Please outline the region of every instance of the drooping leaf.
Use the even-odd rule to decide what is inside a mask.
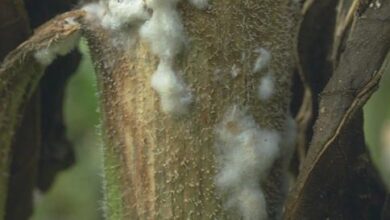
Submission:
[[[286,219],[375,219],[379,216],[385,197],[385,192],[378,179],[367,154],[362,129],[362,119],[361,110],[362,106],[376,89],[388,62],[386,58],[390,45],[390,27],[388,23],[390,16],[390,1],[382,1],[382,5],[378,8],[374,7],[368,8],[361,14],[355,13],[351,27],[345,41],[345,48],[341,52],[340,59],[333,75],[326,86],[320,97],[319,114],[315,124],[313,138],[306,158],[294,188],[289,197],[287,203],[285,215]]]
[[[20,122],[24,107],[36,89],[37,85],[43,74],[46,67],[47,66],[37,61],[34,55],[37,51],[49,49],[58,45],[65,43],[70,40],[74,41],[79,32],[79,26],[77,22],[71,22],[85,14],[81,11],[73,11],[58,16],[36,30],[35,34],[28,40],[23,43],[6,57],[0,67],[0,169],[3,173],[0,176],[0,216],[4,216],[5,201],[7,197],[9,172],[9,166],[11,161],[10,148],[17,126]]]

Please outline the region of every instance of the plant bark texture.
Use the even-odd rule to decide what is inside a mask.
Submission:
[[[103,116],[102,126],[105,144],[104,149],[105,203],[107,219],[236,219],[241,217],[234,211],[223,209],[223,198],[215,189],[216,161],[214,149],[215,135],[214,129],[222,119],[228,108],[235,104],[246,107],[260,126],[277,130],[282,132],[289,112],[290,90],[293,66],[293,52],[295,41],[294,27],[295,27],[294,11],[289,1],[233,1],[213,1],[210,8],[206,10],[198,10],[183,2],[178,5],[190,44],[175,61],[175,69],[182,70],[179,75],[189,86],[195,99],[188,114],[180,116],[169,115],[160,110],[159,97],[150,85],[151,76],[157,67],[158,59],[151,52],[149,46],[138,38],[135,47],[112,47],[111,33],[92,21],[85,21],[83,28],[88,41],[96,69]],[[275,93],[270,100],[263,102],[257,98],[257,86],[264,73],[256,74],[252,73],[254,63],[258,55],[255,50],[260,47],[266,48],[273,54],[270,66],[275,75]],[[265,188],[270,218],[276,217],[283,196],[281,174],[285,166],[282,159],[275,164],[268,182],[261,183]],[[232,77],[231,72],[233,65],[241,69],[236,77]]]

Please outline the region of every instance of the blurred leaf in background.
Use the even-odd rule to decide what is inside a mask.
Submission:
[[[384,135],[390,135],[390,131],[388,131],[390,123],[390,69],[387,68],[383,77],[380,83],[379,89],[373,94],[364,107],[364,129],[366,141],[370,151],[374,164],[378,167],[381,174],[389,189],[390,183],[390,143],[386,143],[385,144],[386,140],[390,140],[390,138],[384,137]]]
[[[69,139],[74,143],[76,158],[76,164],[69,169],[59,174],[54,185],[46,195],[36,195],[35,211],[32,220],[97,220],[102,218],[101,209],[101,165],[102,161],[101,150],[101,142],[96,127],[99,122],[99,115],[97,111],[97,106],[96,87],[94,71],[85,41],[81,41],[80,48],[83,55],[82,61],[75,75],[70,81],[66,92],[65,115]]]

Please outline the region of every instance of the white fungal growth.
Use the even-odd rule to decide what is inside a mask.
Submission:
[[[150,17],[149,13],[147,11],[146,6],[143,0],[120,0],[122,1],[114,0],[108,0],[108,11],[103,18],[102,23],[104,27],[113,29],[117,30],[127,25],[134,25],[138,23],[142,23]]]
[[[87,13],[86,18],[91,21],[96,21],[101,24],[104,28],[108,29],[112,33],[111,38],[113,46],[120,48],[128,48],[135,45],[137,41],[138,31],[140,25],[150,18],[150,13],[149,13],[143,0],[109,0],[105,2],[87,4],[83,8]]]
[[[34,57],[41,65],[46,66],[50,65],[55,59],[58,56],[63,56],[67,54],[73,50],[78,44],[81,36],[80,32],[76,32],[70,36],[66,39],[56,42],[54,42],[47,47],[38,50],[34,53]],[[71,20],[67,21],[70,25],[71,23],[76,21]]]
[[[152,87],[156,90],[160,97],[161,108],[165,113],[182,114],[186,113],[190,104],[192,101],[192,97],[184,82],[179,79],[173,69],[174,60],[178,53],[182,50],[185,40],[184,28],[179,14],[176,8],[178,0],[167,0],[163,1],[159,0],[146,0],[147,7],[151,8],[153,11],[153,15],[140,29],[140,36],[144,39],[151,45],[152,52],[159,57],[160,61],[158,68],[152,77]]]
[[[152,77],[152,87],[157,91],[160,96],[161,107],[164,112],[168,112],[172,113],[183,114],[188,112],[188,107],[192,100],[191,93],[187,89],[185,85],[176,75],[172,70],[169,64],[161,60],[158,68]]]
[[[149,43],[153,54],[157,55],[160,60],[158,68],[152,77],[152,87],[159,93],[162,110],[167,113],[183,113],[187,112],[188,107],[192,100],[192,96],[182,80],[177,77],[173,67],[175,58],[183,48],[186,42],[186,38],[183,24],[179,13],[177,9],[177,3],[181,0],[108,0],[105,5],[107,7],[103,9],[102,4],[90,4],[83,7],[90,17],[96,15],[104,27],[116,31],[113,44],[122,46],[121,42],[126,42],[126,45],[132,45],[136,42],[136,38],[135,34],[139,34],[142,39]],[[208,0],[189,0],[193,5],[199,8],[204,8],[208,6]],[[153,12],[151,16],[149,12]]]
[[[244,220],[263,220],[267,219],[266,204],[266,202],[264,194],[262,190],[260,190],[256,187],[250,188],[251,187],[247,187],[243,189],[242,189],[241,193],[238,195],[237,205],[239,209],[243,216]]]
[[[177,0],[167,0],[163,1],[159,0],[146,0],[147,6],[153,9],[153,14],[150,20],[149,20],[141,27],[140,32],[141,37],[150,43],[153,53],[159,56],[159,58],[171,62],[174,58],[180,51],[183,47],[185,40],[184,28],[182,24],[180,16],[176,8]]]
[[[254,51],[259,54],[259,55],[256,60],[253,69],[253,73],[256,73],[261,72],[267,69],[268,69],[268,73],[260,79],[260,83],[259,83],[257,91],[259,99],[263,101],[267,100],[268,99],[274,94],[275,86],[275,81],[273,76],[272,75],[272,71],[269,70],[269,64],[272,58],[271,53],[267,50],[263,48],[258,48]]]
[[[271,75],[269,74],[261,78],[258,88],[258,96],[260,100],[264,101],[268,99],[274,94],[275,86],[274,77]]]
[[[219,168],[215,181],[217,188],[227,196],[228,201],[225,205],[229,208],[234,208],[240,211],[241,216],[246,220],[266,219],[266,204],[260,182],[266,178],[273,163],[279,155],[279,149],[281,138],[278,131],[262,128],[256,123],[253,117],[237,106],[233,106],[226,113],[222,121],[216,128],[216,155]]]
[[[258,48],[254,51],[259,54],[259,55],[256,60],[254,64],[253,71],[253,73],[257,73],[262,71],[267,68],[272,57],[271,53],[267,50],[263,48]]]
[[[83,6],[82,8],[86,13],[86,19],[91,20],[98,19],[100,23],[100,19],[103,18],[106,12],[106,8],[99,2],[97,3],[90,3]]]
[[[237,77],[239,75],[240,71],[241,71],[239,67],[236,66],[238,65],[234,64],[231,69],[231,75],[233,79]]]
[[[189,0],[190,3],[194,6],[199,9],[206,9],[209,5],[208,0]]]

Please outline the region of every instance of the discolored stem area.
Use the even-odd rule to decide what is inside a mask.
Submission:
[[[92,56],[96,67],[103,118],[102,125],[105,144],[104,151],[105,201],[107,219],[239,219],[240,215],[235,209],[224,209],[225,200],[224,195],[217,191],[214,183],[217,170],[215,151],[215,128],[229,108],[234,105],[245,107],[261,127],[283,132],[288,112],[293,63],[293,51],[295,43],[295,14],[290,0],[247,0],[243,1],[228,0],[212,2],[208,10],[199,10],[184,2],[178,5],[187,34],[188,43],[180,55],[175,59],[174,67],[180,78],[190,87],[194,100],[187,115],[168,114],[161,111],[159,97],[151,86],[151,75],[155,72],[159,59],[151,53],[150,46],[135,35],[128,35],[138,38],[135,46],[126,45],[114,46],[112,36],[117,33],[106,30],[94,21],[88,20],[84,21],[84,33],[88,40]],[[282,150],[282,157],[275,163],[267,182],[260,183],[265,187],[269,219],[275,219],[279,214],[283,192],[282,173],[285,165],[283,161],[289,156]],[[272,55],[269,68],[275,79],[274,92],[270,99],[263,101],[257,97],[259,81],[267,72],[253,73],[254,65],[259,55],[256,51],[260,48],[266,48]]]

